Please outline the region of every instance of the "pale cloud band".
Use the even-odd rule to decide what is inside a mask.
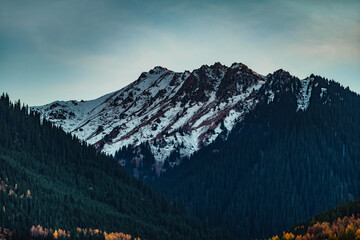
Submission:
[[[305,77],[313,73],[334,79],[360,93],[360,1],[195,1],[37,1],[4,1],[0,2],[0,88],[33,105],[43,104],[60,99],[90,99],[118,89],[135,80],[142,71],[147,71],[158,64],[176,71],[191,70],[205,64],[213,64],[216,60],[228,65],[236,61],[245,63],[258,72],[266,74],[279,68],[283,68],[300,77]]]

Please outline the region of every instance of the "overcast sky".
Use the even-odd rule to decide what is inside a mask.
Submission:
[[[226,1],[222,0],[190,1],[114,1],[93,1],[85,0],[53,1],[49,0],[35,1],[0,0],[0,91],[8,92],[12,100],[19,99],[30,105],[42,105],[56,100],[85,99],[93,99],[119,89],[136,80],[141,73],[159,65],[175,71],[193,70],[204,64],[210,65],[218,61],[228,66],[235,62],[242,62],[255,71],[265,75],[278,69],[282,68],[303,79],[313,73],[335,80],[360,94],[360,1],[303,1],[280,0],[270,1]]]

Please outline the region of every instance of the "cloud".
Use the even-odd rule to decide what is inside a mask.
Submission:
[[[83,0],[75,1],[10,1],[4,0],[0,9],[0,44],[5,47],[0,48],[0,85],[5,89],[14,89],[23,82],[29,82],[29,94],[29,102],[36,104],[46,103],[52,100],[68,98],[93,98],[122,87],[135,80],[142,72],[159,65],[178,71],[191,70],[205,64],[211,64],[219,60],[228,65],[236,61],[241,61],[264,75],[282,67],[302,76],[319,71],[346,83],[345,77],[356,79],[359,67],[360,45],[360,1],[269,1],[265,0],[251,1],[221,1],[217,0],[183,1],[87,1]],[[50,90],[62,88],[62,93]],[[357,86],[357,80],[353,80],[351,84]],[[38,86],[32,90],[31,85]],[[334,72],[335,63],[338,69]],[[52,95],[44,94],[52,91]],[[7,83],[1,80],[7,78]],[[43,94],[37,94],[40,90]]]

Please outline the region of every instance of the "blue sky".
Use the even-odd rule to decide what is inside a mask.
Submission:
[[[159,65],[175,71],[193,70],[204,64],[212,64],[218,61],[229,66],[234,62],[242,62],[261,74],[267,74],[281,68],[302,79],[313,73],[335,80],[360,94],[360,1],[333,1],[329,0],[311,1],[306,0],[240,1],[219,1],[215,0],[199,1],[111,1],[94,1],[90,0],[66,1],[36,0],[32,1],[2,0],[0,4],[0,90],[9,93],[12,99],[20,99],[30,105],[42,105],[56,100],[85,99],[93,99],[110,92],[120,89],[138,78],[141,73]]]

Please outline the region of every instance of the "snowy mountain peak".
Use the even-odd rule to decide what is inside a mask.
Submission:
[[[159,74],[164,72],[168,72],[169,70],[166,68],[159,66],[157,66],[155,67],[148,72],[151,74]]]
[[[242,63],[238,63],[234,62],[230,67],[232,69],[248,69],[247,65],[246,65]]]
[[[212,142],[219,136],[228,132],[261,102],[271,103],[282,92],[292,92],[297,101],[298,110],[305,110],[309,105],[313,84],[311,79],[299,80],[283,70],[279,70],[265,77],[255,72],[242,63],[235,63],[228,67],[218,62],[210,66],[204,65],[190,72],[177,73],[159,66],[141,74],[137,80],[119,91],[108,94],[95,100],[82,102],[74,101],[57,101],[47,105],[32,108],[40,113],[47,119],[71,133],[93,145],[99,150],[109,154],[113,154],[122,147],[131,145],[135,146],[148,141],[151,151],[158,163],[162,163],[175,151],[179,153],[182,158],[189,156],[202,147]]]

